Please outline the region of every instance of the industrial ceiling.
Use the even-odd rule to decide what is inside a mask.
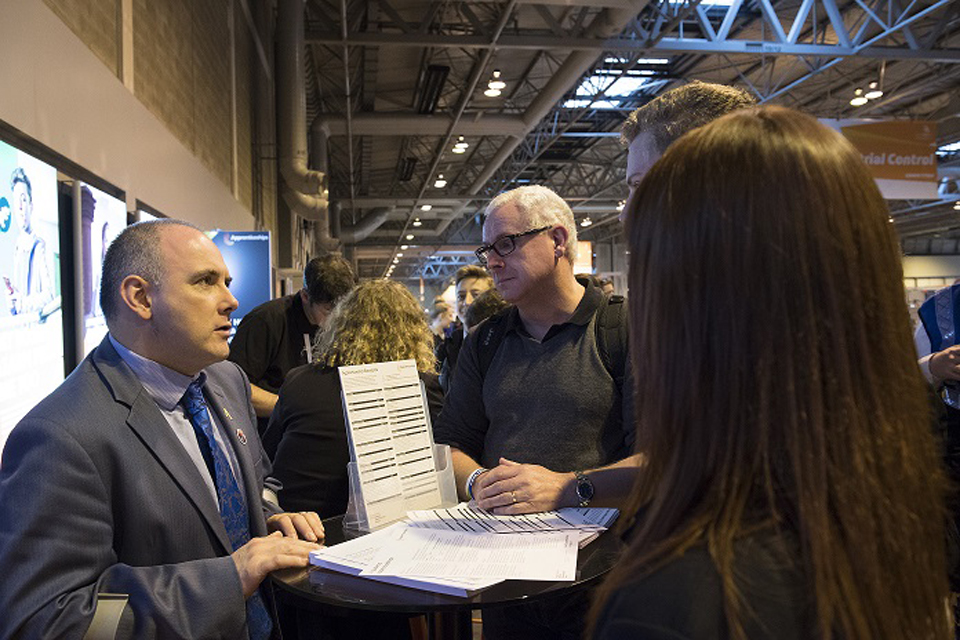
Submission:
[[[618,237],[617,206],[625,197],[625,153],[618,141],[619,126],[628,113],[664,91],[693,79],[737,85],[755,94],[760,103],[777,103],[829,118],[896,117],[937,121],[939,146],[960,141],[960,2],[953,0],[699,0],[509,0],[504,2],[404,0],[306,0],[304,17],[306,125],[313,137],[322,137],[333,229],[360,230],[344,248],[356,261],[361,277],[445,279],[459,266],[473,262],[472,250],[480,240],[479,213],[496,193],[523,184],[545,184],[569,201],[579,221],[589,217],[592,225],[580,228],[581,238],[602,242]],[[929,251],[933,238],[960,237],[959,199],[960,152],[940,156],[941,198],[936,201],[893,201],[890,208],[907,250]],[[856,89],[867,90],[873,81],[884,95],[856,108],[849,103]],[[498,80],[504,84],[497,96],[489,87]]]

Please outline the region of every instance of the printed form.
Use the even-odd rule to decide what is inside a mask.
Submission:
[[[375,557],[383,549],[392,547],[407,525],[395,523],[373,533],[330,547],[324,547],[310,553],[310,562],[323,568],[356,576],[372,565]],[[366,578],[413,588],[458,596],[466,596],[499,583],[501,579],[468,576],[458,579],[449,579],[425,577],[378,575],[367,575]]]
[[[409,527],[399,529],[392,543],[381,548],[360,575],[370,577],[378,575],[424,576],[447,579],[507,579],[561,581],[575,581],[579,536],[576,531],[541,533],[534,535],[507,535],[466,533]]]
[[[394,362],[339,367],[351,457],[357,466],[362,498],[369,525],[374,528],[403,518],[408,510],[427,509],[441,504],[440,489],[434,460],[432,436],[427,419],[427,412],[415,361],[406,360]]]

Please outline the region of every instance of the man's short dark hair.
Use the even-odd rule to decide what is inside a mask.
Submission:
[[[454,278],[454,287],[464,279],[473,278],[492,281],[492,276],[482,267],[478,265],[469,265],[459,268],[457,271]]]
[[[304,270],[304,287],[312,304],[335,303],[344,295],[353,289],[358,282],[349,262],[336,254],[311,259]]]
[[[651,135],[658,152],[662,154],[679,137],[724,115],[756,104],[755,98],[744,90],[726,85],[694,81],[666,92],[631,113],[621,127],[620,139],[623,146],[629,146],[638,135],[645,133]]]
[[[112,242],[106,252],[103,263],[99,296],[101,309],[105,318],[108,322],[115,319],[120,307],[120,285],[127,276],[135,274],[155,286],[159,286],[164,274],[162,257],[160,253],[160,233],[163,227],[173,225],[189,227],[200,231],[196,226],[184,221],[173,219],[159,219],[159,220],[140,222],[125,228]]]
[[[470,304],[465,313],[464,322],[467,327],[472,328],[477,326],[481,322],[503,309],[509,306],[497,289],[491,288],[481,294]]]

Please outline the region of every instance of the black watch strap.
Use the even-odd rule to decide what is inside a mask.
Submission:
[[[592,481],[581,471],[574,471],[576,482],[575,486],[579,507],[587,507],[594,496],[595,490]]]

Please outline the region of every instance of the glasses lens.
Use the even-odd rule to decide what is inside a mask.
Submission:
[[[492,248],[496,251],[499,256],[504,257],[515,251],[515,242],[513,237],[509,236],[506,236],[493,243]]]

